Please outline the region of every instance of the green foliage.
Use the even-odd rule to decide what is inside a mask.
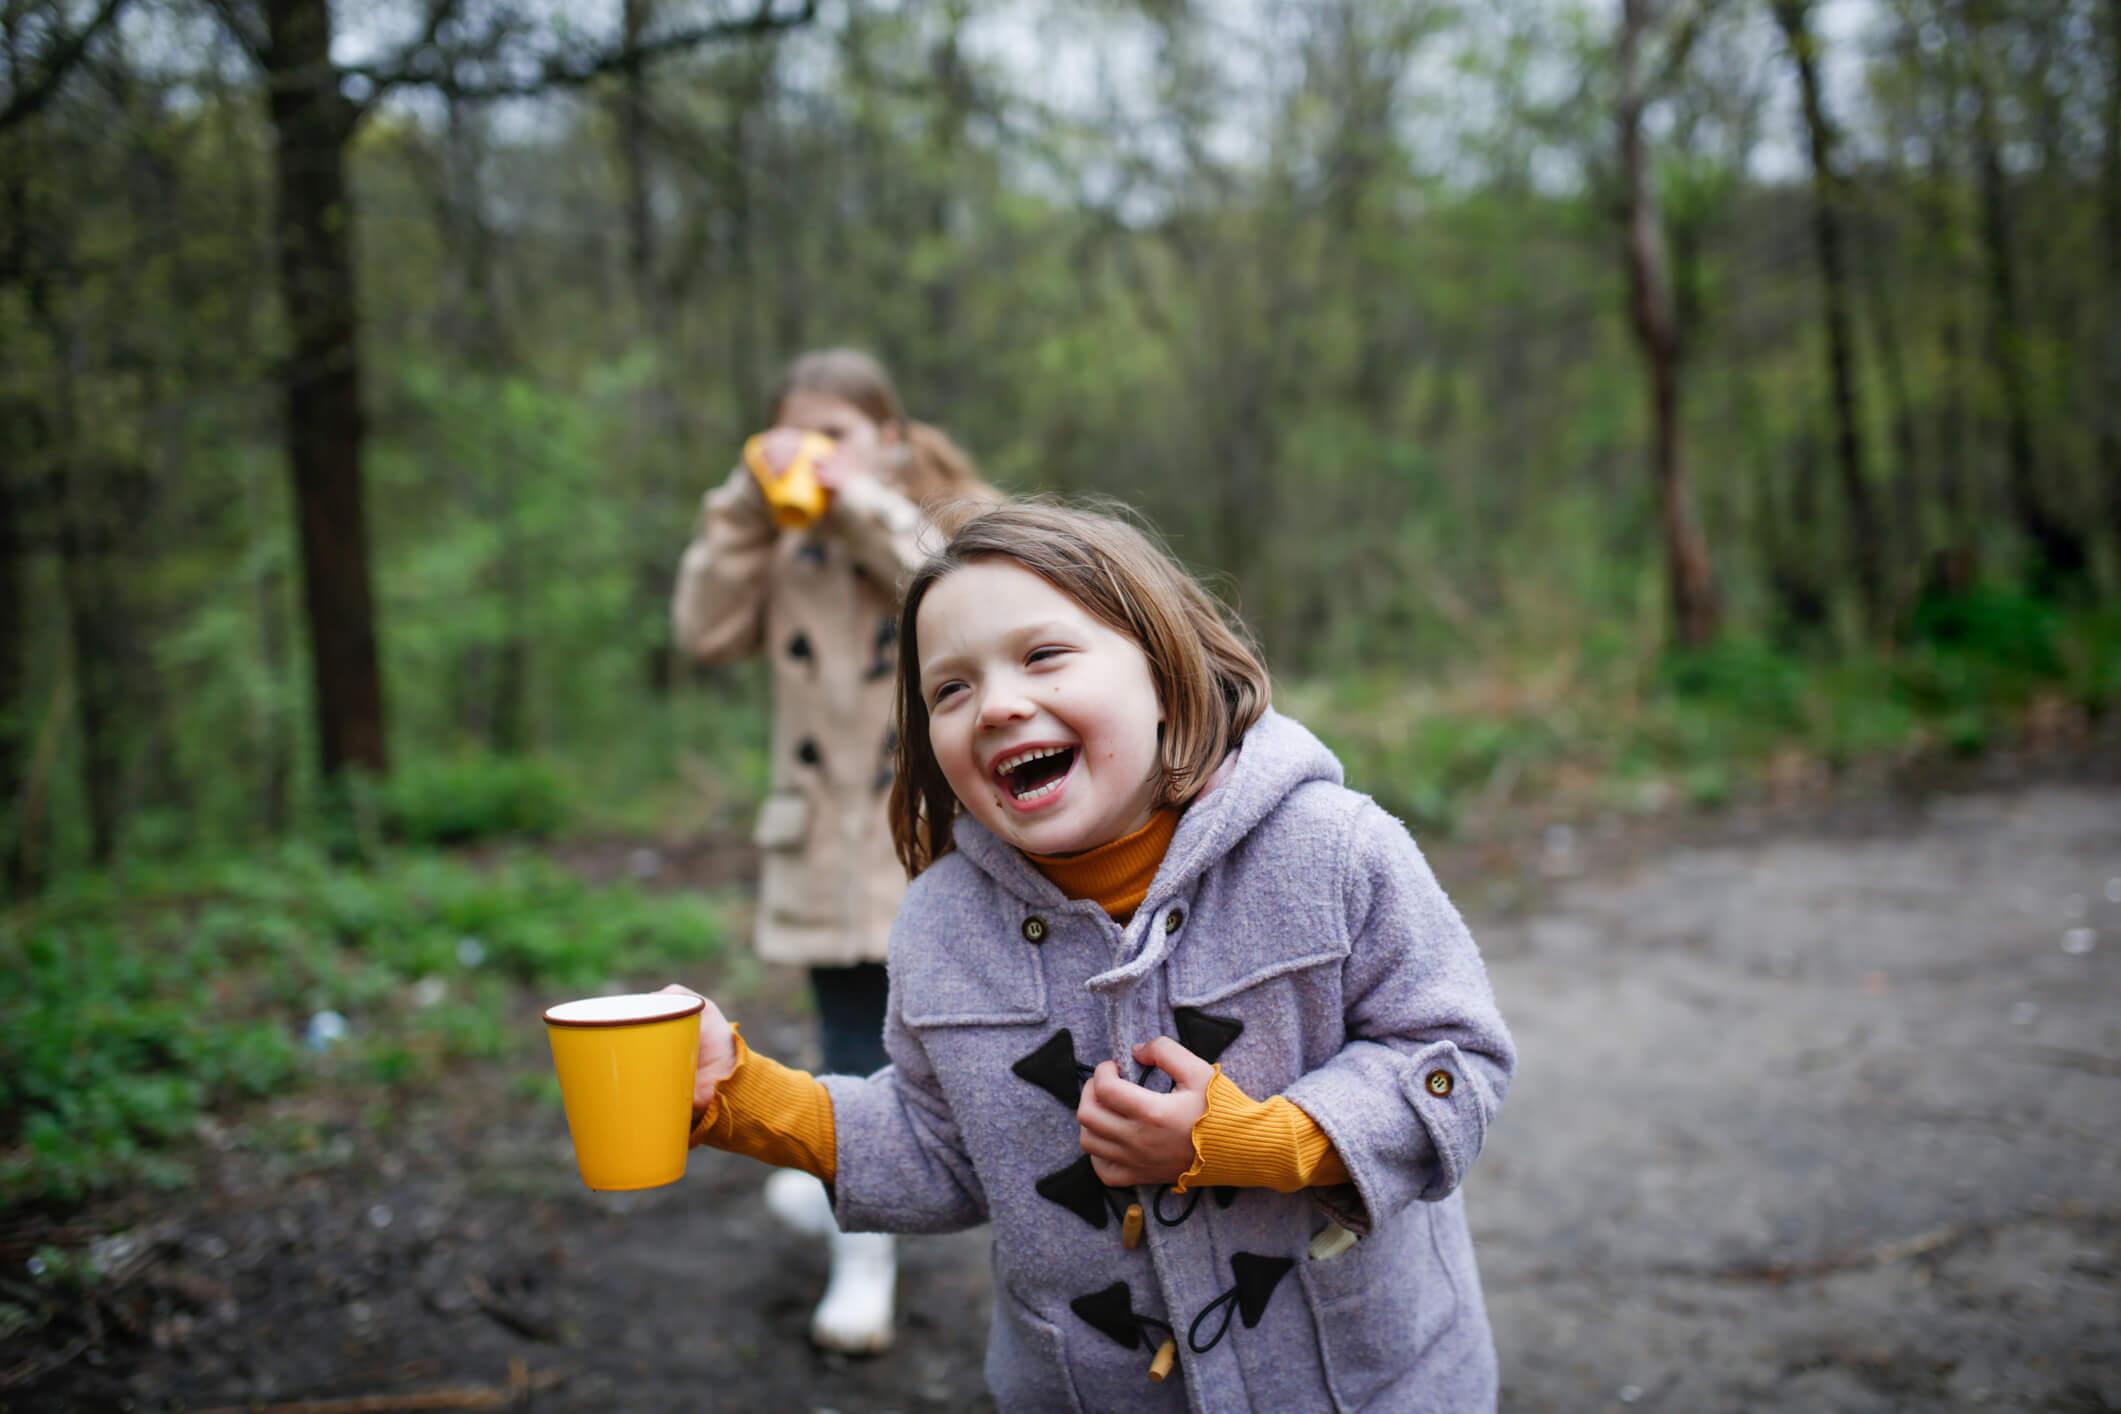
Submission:
[[[1771,730],[1790,732],[1804,724],[1806,676],[1801,665],[1758,640],[1729,635],[1707,650],[1674,652],[1662,663],[1662,684],[1676,699],[1708,711],[1722,712],[1758,723]]]
[[[2087,710],[2106,711],[2121,706],[2121,603],[2093,609],[2072,622],[2061,636],[2065,676],[2071,696]]]
[[[440,761],[426,761],[396,768],[382,791],[385,819],[393,837],[414,845],[442,845],[513,836],[543,837],[555,833],[568,815],[564,785],[555,769],[542,761],[469,754]]]
[[[2005,594],[1989,594],[1949,622],[1967,627],[1932,631],[1896,656],[1802,657],[1736,634],[1705,652],[1674,653],[1644,666],[1595,643],[1549,667],[1529,659],[1512,673],[1438,681],[1380,674],[1281,684],[1283,707],[1317,728],[1342,757],[1349,780],[1419,830],[1448,833],[1506,806],[1557,814],[1676,801],[1719,807],[1758,789],[1772,760],[1791,753],[1833,769],[1933,749],[1973,754],[2020,731],[2020,714],[2038,700],[2060,698],[2094,710],[2113,705],[2121,678],[2121,615],[2106,607],[2072,612]]]
[[[1929,596],[1919,605],[1913,620],[1914,639],[1940,652],[1999,671],[2032,678],[2053,677],[2062,669],[2057,640],[2059,613],[2053,604],[2016,588],[1982,584],[1962,594]]]
[[[668,589],[702,494],[724,477],[787,356],[845,342],[883,355],[912,415],[946,426],[1009,490],[1116,494],[1137,504],[1195,568],[1222,575],[1284,677],[1415,684],[1441,715],[1414,727],[1346,725],[1408,813],[1442,822],[1514,793],[1556,760],[1673,781],[1705,801],[1745,781],[1686,765],[1783,741],[1839,760],[1915,736],[1992,741],[2028,691],[2054,688],[2093,709],[2121,694],[2114,642],[2005,586],[2039,579],[2011,510],[1999,338],[1989,334],[1976,132],[1934,128],[1991,82],[2002,150],[2036,153],[2041,180],[2009,184],[2020,228],[2041,233],[2017,334],[2041,494],[2064,524],[2097,524],[2089,476],[2103,415],[2098,186],[2047,114],[2097,111],[2098,65],[1962,66],[1915,11],[1874,7],[1865,42],[1841,55],[1874,100],[1844,113],[1845,152],[1874,154],[1879,170],[1846,191],[1850,268],[1863,273],[1857,404],[1898,593],[1935,553],[1962,556],[1996,583],[1916,612],[1906,644],[1871,632],[1877,675],[1848,681],[1760,643],[1816,590],[1820,646],[1857,657],[1845,507],[1834,474],[1808,197],[1757,161],[1770,83],[1790,81],[1742,8],[1716,11],[1657,95],[1650,146],[1685,352],[1679,448],[1731,617],[1728,643],[1651,668],[1668,637],[1646,389],[1614,224],[1614,17],[1595,7],[1504,6],[1502,16],[1409,0],[1337,0],[1291,21],[1159,16],[1124,115],[967,109],[965,95],[1018,92],[1007,54],[956,42],[961,7],[863,7],[791,43],[673,55],[645,76],[657,140],[634,149],[605,105],[532,100],[537,121],[505,124],[462,104],[446,128],[414,107],[371,111],[348,148],[364,401],[366,500],[395,780],[377,808],[410,841],[739,823],[766,779],[766,677],[755,662],[688,675],[669,643]],[[272,131],[256,95],[110,34],[100,59],[113,83],[67,85],[0,152],[40,254],[36,284],[0,282],[0,461],[20,468],[27,681],[0,717],[14,759],[42,761],[38,819],[8,790],[0,844],[25,834],[58,872],[88,855],[83,721],[104,721],[134,853],[242,846],[327,824],[339,849],[373,848],[372,817],[325,800],[314,769],[308,643],[283,431],[286,310],[272,281]],[[103,611],[125,698],[106,719],[84,711],[70,634],[89,575],[60,573],[61,528],[121,570]],[[1991,16],[1997,52],[2050,53],[2089,12],[2080,0]],[[1475,702],[1494,682],[1551,670],[1621,715],[1558,727],[1542,693]],[[1070,18],[1089,42],[1138,21],[1095,8]],[[2113,594],[2116,545],[2095,546],[2096,593]],[[1237,56],[1255,49],[1290,60],[1256,76]],[[966,82],[931,82],[944,53]]]
[[[705,901],[589,886],[539,857],[511,857],[482,869],[429,853],[385,853],[370,870],[335,865],[315,850],[293,847],[264,854],[184,859],[67,876],[41,901],[9,911],[0,926],[0,1199],[69,1202],[125,1183],[180,1183],[185,1171],[175,1156],[201,1117],[328,1076],[343,1084],[401,1087],[431,1083],[450,1062],[501,1056],[533,1029],[535,1010],[522,993],[552,996],[650,984],[716,953],[725,936],[718,912]],[[345,1040],[309,1048],[311,1018],[328,1011],[345,1018]]]

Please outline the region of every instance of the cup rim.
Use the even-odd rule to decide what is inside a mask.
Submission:
[[[581,998],[547,1007],[542,1016],[548,1026],[574,1028],[602,1028],[664,1022],[697,1015],[703,1011],[705,1003],[703,998],[672,993],[633,993],[599,997]],[[669,1002],[669,1008],[648,1013],[613,1017],[570,1017],[555,1015],[564,1008],[590,1003],[650,999]]]

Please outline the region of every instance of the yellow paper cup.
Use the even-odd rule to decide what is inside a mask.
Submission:
[[[743,447],[743,460],[757,482],[777,524],[786,529],[804,529],[824,514],[831,496],[817,476],[816,466],[833,452],[836,443],[821,433],[803,432],[795,455],[786,467],[776,472],[770,467],[764,449],[765,433],[752,436]]]
[[[643,1189],[675,1182],[685,1173],[702,999],[675,992],[589,998],[549,1007],[544,1016],[581,1177],[589,1188],[608,1191]]]

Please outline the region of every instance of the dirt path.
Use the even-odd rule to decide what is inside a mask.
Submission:
[[[1936,799],[1851,832],[1668,852],[1629,871],[1568,886],[1538,915],[1481,930],[1498,990],[1524,1050],[1520,1076],[1476,1175],[1474,1217],[1511,1408],[1572,1411],[1621,1403],[1656,1409],[2121,1409],[2121,809],[2121,789],[2046,787]]]
[[[1438,871],[1467,904],[1524,1055],[1519,1080],[1469,1189],[1510,1409],[2121,1409],[2121,785],[2106,778],[1873,803],[1747,837],[1743,818],[1720,821],[1717,842],[1548,840],[1544,853],[1444,853]],[[329,1145],[306,1161],[231,1152],[156,1212],[131,1277],[100,1311],[104,1338],[26,1380],[31,1351],[0,1352],[0,1409],[166,1409],[456,1390],[462,1408],[529,1389],[528,1408],[576,1410],[951,1411],[986,1408],[979,1371],[988,1291],[983,1233],[907,1242],[900,1348],[875,1362],[828,1361],[802,1335],[823,1254],[770,1228],[750,1162],[703,1152],[682,1185],[633,1198],[589,1195],[573,1179],[561,1121],[505,1073],[480,1073],[399,1123],[380,1153]],[[807,1047],[794,973],[738,976],[748,1035],[791,1057]]]

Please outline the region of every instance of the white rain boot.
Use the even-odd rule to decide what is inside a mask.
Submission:
[[[873,1354],[887,1349],[892,1344],[896,1270],[895,1238],[889,1234],[835,1232],[832,1241],[831,1271],[827,1289],[812,1318],[811,1339],[822,1349],[854,1354]]]
[[[794,1168],[778,1168],[771,1174],[765,1185],[764,1194],[769,1211],[782,1223],[796,1232],[812,1237],[825,1238],[837,1235],[838,1229],[824,1185],[810,1174]]]

